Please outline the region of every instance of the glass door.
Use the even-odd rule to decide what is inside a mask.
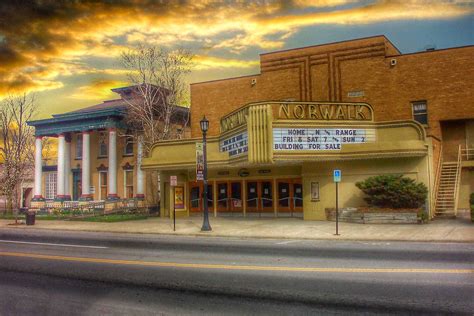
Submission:
[[[251,181],[247,182],[247,202],[246,200],[247,206],[247,211],[250,212],[254,212],[258,211],[259,205],[258,183],[257,181],[256,181]]]
[[[214,195],[213,190],[213,186],[212,184],[208,184],[207,193],[208,210],[211,211],[215,210],[214,209],[214,198],[213,200]]]
[[[231,182],[230,185],[230,196],[231,194],[230,203],[230,207],[231,211],[237,212],[241,212],[243,211],[242,190],[242,182]]]
[[[190,183],[190,201],[189,206],[190,204],[190,210],[194,212],[197,212],[201,211],[201,186],[197,183]]]
[[[261,181],[260,184],[260,188],[259,193],[261,201],[261,205],[260,206],[262,211],[273,211],[273,197],[272,182],[271,180],[269,181]]]
[[[291,204],[290,197],[290,181],[288,180],[279,180],[278,183],[278,191],[277,189],[278,195],[278,211],[289,211],[290,209]]]
[[[301,179],[294,179],[293,182],[292,195],[293,193],[293,211],[297,212],[301,212],[303,209],[303,187],[301,181]]]
[[[222,212],[222,211],[226,212],[230,210],[230,195],[228,182],[218,182],[216,183],[217,187],[217,211]]]

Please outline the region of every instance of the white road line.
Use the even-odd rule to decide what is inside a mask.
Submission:
[[[11,243],[24,244],[41,245],[52,246],[67,247],[86,248],[101,249],[105,249],[109,247],[99,246],[77,245],[69,244],[59,244],[51,243],[31,242],[16,241],[4,240],[0,240],[0,243]]]
[[[275,243],[278,245],[283,245],[293,243],[300,242],[300,240],[289,240],[291,241],[286,241]]]

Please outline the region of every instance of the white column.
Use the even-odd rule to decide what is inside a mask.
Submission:
[[[57,199],[64,199],[65,172],[65,135],[63,134],[59,134],[58,137],[58,150],[57,171]]]
[[[92,195],[90,193],[90,131],[82,131],[82,147],[83,145],[82,154],[82,186],[81,199],[83,200],[92,199]]]
[[[117,157],[116,134],[116,130],[110,127],[109,132],[108,163],[108,194],[107,199],[114,199],[118,197],[117,194]]]
[[[41,136],[37,136],[35,142],[35,167],[34,188],[34,200],[41,200],[43,199],[42,192],[42,138]]]
[[[136,198],[144,198],[144,173],[142,169],[141,168],[142,164],[143,152],[143,140],[141,136],[138,138],[137,147],[137,183]]]
[[[71,140],[70,138],[66,138],[65,147],[65,167],[64,178],[64,191],[65,199],[67,200],[71,200],[70,178],[71,168],[71,160],[70,162],[71,156]]]

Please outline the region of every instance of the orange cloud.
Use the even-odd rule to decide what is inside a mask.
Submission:
[[[68,97],[74,99],[87,100],[91,100],[100,101],[112,98],[117,95],[110,90],[110,89],[128,85],[125,81],[113,80],[94,80],[91,84],[84,86],[78,87],[73,94]]]
[[[328,24],[365,24],[399,20],[420,19],[449,19],[473,14],[473,7],[467,1],[413,0],[380,0],[368,4],[355,0],[242,1],[229,5],[225,2],[204,1],[176,2],[125,1],[104,3],[100,2],[49,2],[47,6],[42,1],[34,0],[27,6],[20,4],[0,5],[0,16],[8,17],[10,23],[2,23],[0,33],[0,95],[15,91],[54,89],[62,87],[61,77],[88,74],[123,75],[124,70],[112,68],[98,69],[86,63],[91,58],[117,60],[121,52],[138,42],[160,45],[174,46],[188,44],[208,50],[216,48],[237,54],[252,46],[267,50],[281,48],[291,36],[303,27]],[[196,62],[198,69],[233,67],[247,68],[256,66],[256,62],[198,56]],[[79,96],[80,89],[72,97]]]

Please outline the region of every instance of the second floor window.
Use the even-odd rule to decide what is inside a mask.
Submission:
[[[108,145],[107,138],[108,134],[105,132],[100,132],[99,137],[99,157],[107,157],[108,153]]]
[[[126,136],[124,139],[124,155],[133,155],[133,145],[134,145],[133,141],[133,137],[129,136]]]
[[[82,157],[82,153],[83,145],[82,147],[83,142],[82,138],[82,134],[78,134],[77,136],[76,134],[76,139],[75,154],[75,158],[77,159],[81,159]]]
[[[423,125],[428,125],[427,106],[427,102],[425,101],[417,101],[412,103],[413,118],[416,122],[417,121]]]

